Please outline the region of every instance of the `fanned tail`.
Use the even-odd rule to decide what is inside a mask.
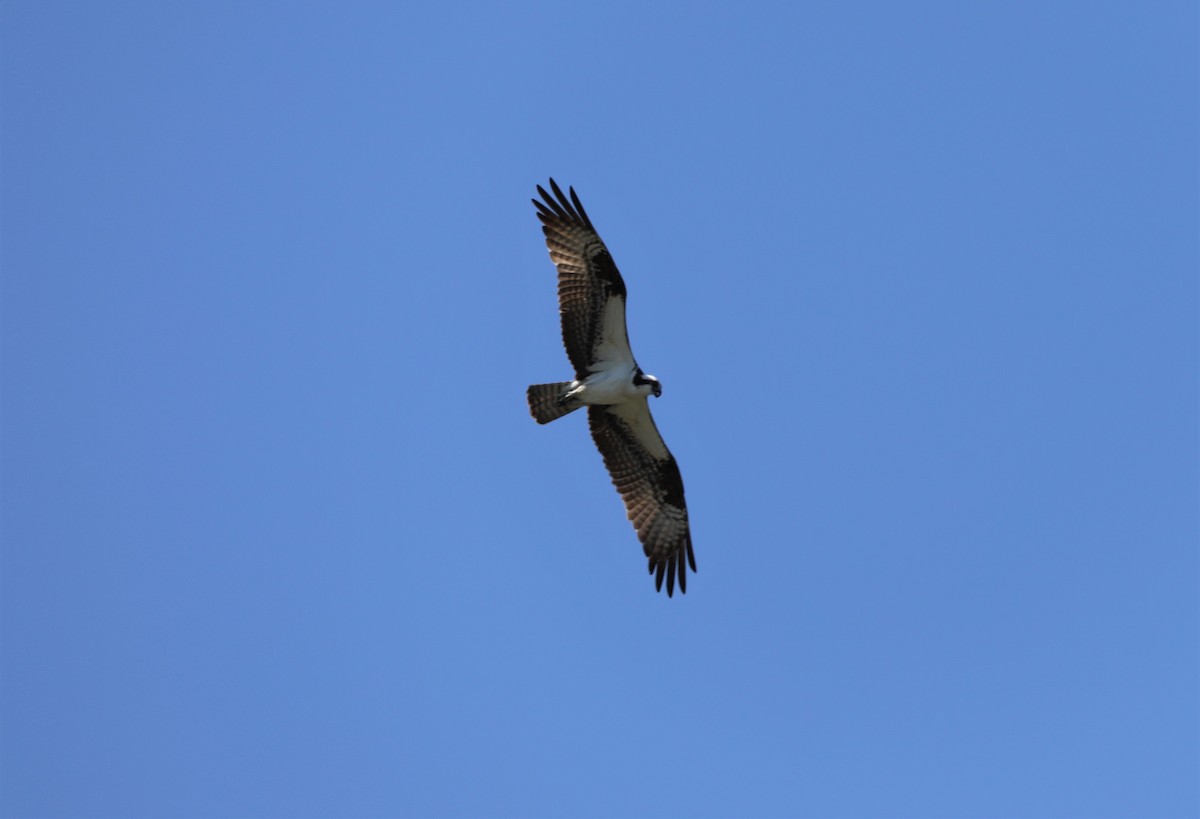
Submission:
[[[527,392],[527,398],[531,414],[539,424],[546,424],[579,408],[583,404],[576,400],[564,401],[563,398],[573,382],[559,382],[529,386]]]

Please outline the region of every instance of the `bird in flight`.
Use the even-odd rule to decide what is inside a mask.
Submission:
[[[670,597],[677,581],[681,593],[686,592],[686,566],[696,571],[681,473],[658,431],[649,410],[648,396],[661,397],[661,383],[639,367],[631,351],[626,326],[626,286],[611,256],[593,226],[573,188],[569,188],[569,198],[551,178],[552,195],[539,185],[540,200],[532,200],[542,225],[549,254],[558,271],[558,294],[564,347],[576,377],[571,381],[533,385],[526,390],[530,412],[539,425],[548,423],[586,405],[590,431],[636,531],[660,592],[665,579]]]

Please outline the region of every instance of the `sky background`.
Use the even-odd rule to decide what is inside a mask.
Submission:
[[[2,319],[0,810],[8,817],[1196,817],[1198,805],[1198,146],[1197,7],[1192,3],[120,3],[5,2],[0,8],[0,252]],[[699,571],[682,597],[655,593],[638,543],[579,414],[540,428],[526,413],[525,385],[567,377],[551,266],[530,198],[549,176],[575,187],[628,282],[630,335],[640,363],[665,384],[652,410],[684,473]]]

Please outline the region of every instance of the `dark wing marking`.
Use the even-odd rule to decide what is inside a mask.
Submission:
[[[650,572],[656,575],[656,589],[661,590],[665,574],[669,596],[673,595],[676,579],[681,592],[686,592],[686,563],[695,573],[696,569],[680,470],[654,425],[646,400],[642,399],[618,405],[589,407],[589,424],[593,438],[624,504],[648,558]]]
[[[563,342],[577,379],[585,378],[598,357],[627,359],[632,363],[625,325],[624,305],[626,294],[624,282],[607,249],[595,230],[573,189],[569,189],[569,200],[552,178],[550,184],[553,196],[540,186],[536,188],[544,201],[532,200],[538,211],[550,256],[558,271],[558,290]]]

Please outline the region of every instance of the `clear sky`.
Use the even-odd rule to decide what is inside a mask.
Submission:
[[[2,330],[0,804],[4,817],[1192,817],[1198,816],[1198,382],[1197,5],[1188,2],[890,3],[4,3],[0,9]],[[665,385],[652,411],[684,474],[699,569],[683,597],[655,593],[639,545],[579,414],[540,428],[526,413],[525,386],[570,375],[558,328],[555,277],[529,197],[551,176],[577,190],[628,282],[630,335],[640,363]]]

